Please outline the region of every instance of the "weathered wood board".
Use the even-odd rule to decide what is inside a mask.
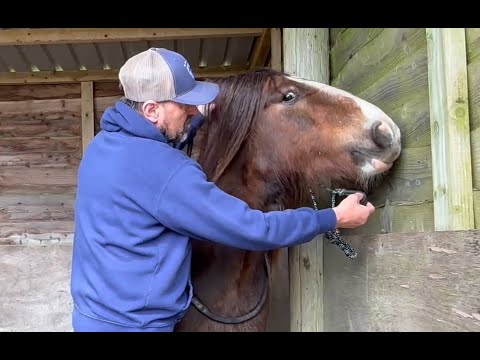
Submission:
[[[480,188],[480,55],[480,29],[476,28],[467,28],[465,32],[466,40],[467,57],[468,93],[470,123],[471,139],[471,147],[473,182],[474,189],[479,190]],[[476,205],[474,203],[474,212],[480,212],[480,203]],[[476,228],[480,228],[480,223],[476,220],[475,225]]]
[[[345,29],[330,29],[331,53],[331,84],[351,92],[380,107],[398,124],[402,132],[402,153],[398,161],[389,172],[384,183],[370,194],[369,198],[378,208],[375,218],[365,226],[349,231],[350,235],[368,233],[430,231],[434,229],[433,208],[432,164],[429,107],[428,66],[427,47],[425,29],[419,28],[349,28]]]
[[[17,245],[5,245],[0,247],[0,332],[62,332],[71,331],[71,314],[72,304],[70,294],[71,245],[52,245],[25,246]]]
[[[343,238],[358,251],[358,257],[354,260],[347,259],[336,245],[326,244],[324,248],[324,262],[325,266],[324,285],[325,331],[371,332],[386,331],[438,332],[453,331],[480,331],[480,230],[463,231],[433,232],[404,234],[358,235]]]
[[[73,224],[73,206],[75,198],[78,168],[82,155],[82,97],[80,84],[30,85],[0,86],[0,244],[43,244],[72,240]],[[106,107],[111,106],[120,94],[118,82],[93,84],[94,104],[91,116],[95,116],[97,121]]]

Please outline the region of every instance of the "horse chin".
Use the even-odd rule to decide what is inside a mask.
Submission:
[[[356,150],[352,152],[352,158],[359,168],[362,173],[362,176],[367,177],[374,176],[385,173],[393,167],[393,162],[383,160],[378,157],[374,155],[369,155],[367,151],[360,151]]]
[[[372,159],[369,161],[365,161],[361,163],[358,168],[357,178],[353,184],[353,189],[360,190],[368,194],[376,187],[380,185],[391,167],[391,166],[381,164],[383,165],[380,166],[376,163],[377,159]]]
[[[386,173],[392,166],[392,164],[390,163],[386,163],[381,160],[373,158],[371,158],[365,161],[364,161],[360,168],[363,177],[370,177]]]

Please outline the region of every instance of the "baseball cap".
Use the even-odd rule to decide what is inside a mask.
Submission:
[[[172,101],[184,104],[195,105],[201,105],[209,103],[215,99],[219,92],[219,88],[217,84],[199,81],[196,81],[188,61],[179,53],[163,48],[158,48],[152,47],[129,58],[120,69],[119,74],[119,79],[124,91],[125,97],[133,101],[144,102],[148,100],[161,101]]]

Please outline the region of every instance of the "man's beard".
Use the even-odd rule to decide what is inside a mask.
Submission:
[[[174,137],[172,137],[168,135],[168,131],[165,131],[165,135],[167,142],[178,143],[184,142],[187,139],[191,125],[193,117],[194,116],[189,116],[186,120],[184,124],[183,130],[180,131],[176,133]]]

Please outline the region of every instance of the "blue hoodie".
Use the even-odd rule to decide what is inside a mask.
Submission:
[[[270,250],[308,242],[317,235],[336,228],[336,217],[332,208],[316,211],[310,208],[281,211],[263,212],[249,208],[245,202],[224,192],[208,180],[198,163],[167,142],[161,132],[150,122],[119,100],[115,106],[107,109],[101,120],[101,130],[90,143],[79,166],[71,281],[71,292],[76,312],[83,315],[83,319],[91,322],[88,329],[109,329],[107,325],[136,329],[171,327],[181,320],[191,301],[193,289],[190,279],[191,246],[190,237],[248,250]]]

